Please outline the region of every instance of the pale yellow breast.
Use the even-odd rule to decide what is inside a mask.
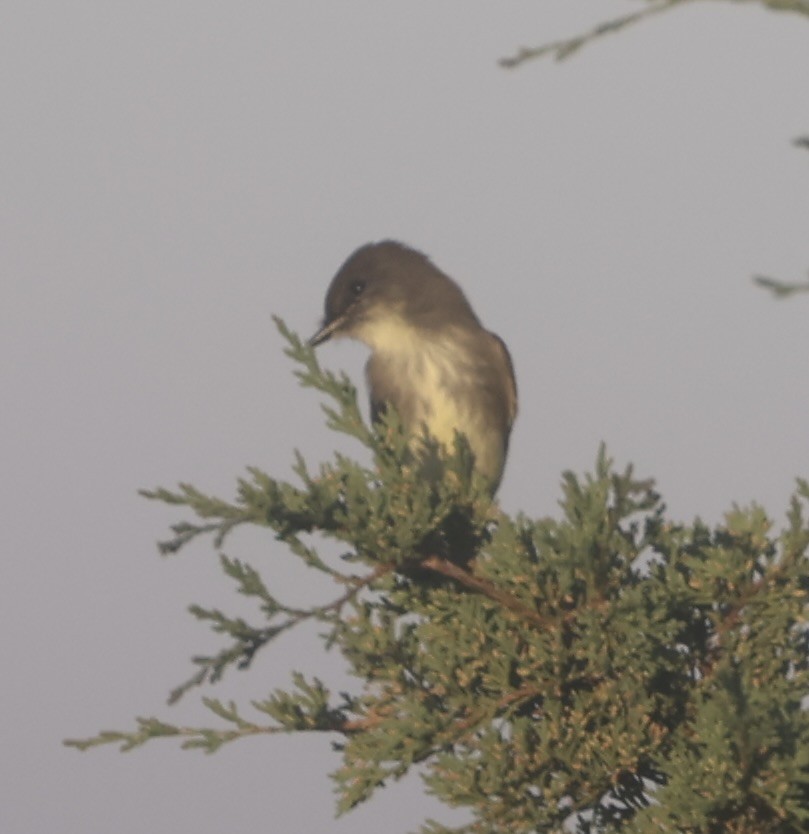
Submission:
[[[499,480],[505,452],[502,440],[497,434],[493,435],[481,418],[478,399],[470,381],[475,379],[470,358],[464,347],[466,341],[451,330],[432,336],[409,326],[399,316],[387,316],[364,324],[353,334],[373,350],[375,368],[384,370],[408,398],[410,419],[399,403],[393,402],[413,433],[418,435],[425,426],[430,435],[448,448],[452,450],[456,431],[465,435],[475,456],[479,470],[494,480]]]

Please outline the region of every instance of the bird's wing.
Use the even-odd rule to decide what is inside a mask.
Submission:
[[[507,406],[508,424],[510,428],[516,418],[518,408],[517,387],[513,364],[510,354],[503,340],[495,334],[489,331],[489,334],[492,338],[492,343],[497,353],[499,354],[508,370],[508,377],[505,381],[505,390],[507,398]]]

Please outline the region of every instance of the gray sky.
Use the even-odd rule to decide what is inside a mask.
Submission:
[[[394,786],[336,824],[328,773],[339,764],[325,737],[257,739],[229,746],[213,757],[181,752],[170,741],[124,756],[111,748],[83,754],[60,747],[62,738],[131,726],[135,715],[160,715],[179,723],[208,722],[196,692],[171,709],[164,698],[192,670],[188,659],[219,644],[184,611],[190,602],[243,610],[206,545],[162,561],[153,546],[179,514],[137,498],[136,489],[185,481],[229,497],[246,464],[288,478],[295,446],[314,464],[353,445],[326,432],[314,393],[298,389],[269,316],[275,311],[304,336],[314,330],[330,276],[352,249],[369,240],[394,236],[422,249],[463,285],[486,324],[506,338],[516,363],[522,406],[501,496],[505,510],[555,514],[561,470],[590,468],[602,438],[619,463],[656,477],[674,518],[718,520],[731,503],[759,500],[780,522],[796,475],[809,476],[808,298],[777,303],[750,283],[754,272],[800,281],[809,266],[809,154],[789,143],[809,130],[809,19],[724,4],[698,4],[603,40],[564,64],[533,63],[514,73],[498,69],[496,59],[524,46],[570,35],[638,4],[591,0],[501,3],[281,2],[42,2],[6,3],[0,24],[0,346],[3,561],[0,601],[3,679],[0,828],[4,833],[131,834],[148,831],[407,832],[429,814],[449,822],[460,818],[424,796],[416,778]],[[290,667],[342,678],[340,658],[320,655],[314,628],[268,649],[249,674],[233,675],[207,694],[247,701],[286,683]],[[329,595],[268,536],[245,532],[234,538],[227,552],[250,560],[295,603]],[[364,351],[344,343],[322,349],[323,360],[360,378]]]

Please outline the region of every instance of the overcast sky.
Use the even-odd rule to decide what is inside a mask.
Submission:
[[[160,742],[124,756],[111,747],[83,754],[61,747],[61,739],[131,727],[135,715],[159,715],[178,723],[209,722],[196,691],[170,709],[165,696],[191,672],[190,657],[220,644],[184,611],[193,602],[244,612],[207,543],[164,561],[154,547],[178,513],[138,498],[136,489],[185,481],[228,497],[247,464],[287,479],[295,447],[314,464],[357,448],[325,430],[315,394],[297,387],[270,316],[276,312],[304,336],[316,328],[327,283],[346,256],[363,242],[393,236],[421,249],[462,284],[485,323],[508,341],[516,366],[522,406],[500,495],[504,509],[536,516],[556,513],[561,471],[589,469],[602,439],[616,459],[656,478],[674,519],[718,521],[733,502],[760,501],[780,524],[796,475],[809,476],[809,297],[777,302],[750,282],[755,273],[802,281],[809,266],[809,153],[790,144],[809,131],[809,19],[726,3],[697,3],[595,43],[566,63],[538,62],[507,72],[496,61],[517,48],[567,36],[639,5],[597,0],[493,3],[347,0],[337,3],[11,0],[0,15],[0,431],[3,549],[0,601],[3,676],[0,829],[6,834],[139,834],[143,832],[409,832],[430,814],[446,822],[464,819],[423,796],[419,779],[408,779],[336,823],[328,773],[339,764],[326,737],[254,739],[228,746],[211,758]],[[234,674],[206,694],[248,702],[285,683],[292,667],[342,681],[340,657],[322,655],[313,628],[269,648],[249,673]],[[327,592],[261,531],[234,536],[227,552],[250,560],[295,604]],[[336,343],[320,350],[325,363],[361,379],[362,347]]]

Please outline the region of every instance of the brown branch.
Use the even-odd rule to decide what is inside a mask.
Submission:
[[[455,580],[471,590],[475,591],[498,603],[508,610],[529,621],[545,628],[554,628],[557,623],[541,615],[535,610],[507,592],[498,588],[494,583],[476,576],[452,562],[442,557],[431,555],[420,561],[419,564],[441,575]]]
[[[326,605],[307,610],[289,611],[299,616],[297,622],[313,616],[320,616],[327,613],[334,612],[339,613],[343,606],[354,598],[360,590],[370,586],[373,582],[385,575],[394,571],[396,566],[391,563],[383,563],[374,568],[370,573],[360,577],[352,577],[344,581],[351,586],[347,592],[337,599]]]
[[[470,729],[487,718],[496,716],[507,707],[518,701],[544,695],[543,691],[533,686],[524,686],[506,695],[498,701],[493,712],[489,710],[471,714],[459,722],[457,729],[462,733]]]

